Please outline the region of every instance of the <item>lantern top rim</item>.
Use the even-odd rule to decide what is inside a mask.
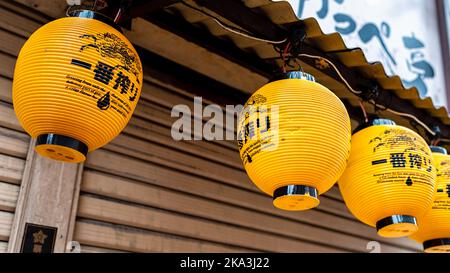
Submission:
[[[354,130],[353,134],[355,134],[369,127],[374,126],[379,126],[386,125],[395,126],[396,124],[395,122],[389,119],[374,118],[370,120],[370,121],[363,124],[358,127]]]
[[[449,154],[448,153],[446,149],[442,147],[438,146],[430,146],[430,148],[432,152],[433,153],[437,153],[445,155]]]
[[[288,72],[282,73],[273,78],[270,82],[273,82],[281,80],[293,79],[308,80],[306,81],[316,82],[316,80],[314,76],[308,73],[306,73],[302,71],[290,71]]]
[[[90,10],[76,10],[69,12],[69,17],[74,17],[83,18],[94,19],[102,22],[114,28],[118,31],[123,34],[121,27],[110,18],[103,14]]]

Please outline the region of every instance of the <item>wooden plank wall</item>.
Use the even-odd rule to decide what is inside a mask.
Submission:
[[[270,198],[258,191],[248,179],[241,164],[235,144],[230,142],[183,141],[177,142],[171,139],[170,130],[173,120],[170,116],[171,107],[176,104],[193,105],[193,95],[164,85],[146,75],[143,93],[135,114],[124,132],[105,147],[89,155],[83,175],[74,239],[80,243],[83,252],[312,252],[366,252],[367,242],[374,240],[380,241],[383,252],[413,252],[419,250],[418,245],[406,239],[390,240],[377,237],[374,230],[360,223],[348,212],[336,187],[323,197],[319,208],[306,212],[286,212],[273,208]],[[29,140],[15,118],[11,103],[11,82],[13,75],[13,64],[21,46],[29,35],[46,19],[2,2],[0,8],[0,131],[0,251],[5,248],[12,219]]]
[[[16,56],[24,40],[30,33],[34,29],[40,25],[32,20],[25,19],[12,9],[6,10],[3,1],[0,5],[0,48],[0,252],[6,252],[13,219],[20,188],[22,177],[24,171],[26,158],[30,140],[29,136],[24,132],[17,120],[13,111],[11,93],[12,87],[13,68]],[[19,25],[22,21],[26,24],[23,26]]]

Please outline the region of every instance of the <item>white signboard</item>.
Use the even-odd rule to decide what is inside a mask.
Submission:
[[[399,75],[407,88],[415,86],[419,91],[422,98],[431,97],[436,106],[447,106],[442,55],[435,1],[425,0],[288,0],[299,18],[306,18],[313,17],[317,19],[324,33],[340,32],[348,48],[358,47],[362,48],[369,62],[380,61],[384,66],[388,75]]]

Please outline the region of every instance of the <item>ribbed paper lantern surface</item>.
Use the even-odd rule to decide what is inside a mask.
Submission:
[[[450,157],[445,149],[440,147],[431,147],[433,154],[433,159],[437,175],[437,188],[433,204],[423,216],[418,218],[419,231],[412,235],[411,238],[423,244],[425,252],[450,252]]]
[[[370,126],[355,133],[352,138],[352,149],[348,165],[346,170],[338,182],[342,195],[347,206],[356,218],[369,225],[377,228],[379,235],[385,237],[401,237],[408,236],[417,231],[417,218],[423,215],[432,203],[435,187],[436,172],[432,162],[431,150],[423,138],[410,129],[400,126],[389,120],[374,120]]]
[[[86,153],[104,145],[118,135],[128,122],[134,110],[140,95],[142,80],[142,67],[137,53],[131,44],[108,18],[90,11],[77,11],[70,17],[55,20],[45,25],[33,33],[20,52],[15,69],[13,87],[13,101],[16,114],[22,126],[33,138],[37,138],[36,151],[43,156],[66,162],[80,162],[85,160]]]
[[[239,140],[240,155],[250,179],[263,191],[274,198],[273,204],[280,209],[289,210],[304,210],[316,207],[319,203],[318,195],[325,193],[332,187],[345,169],[350,150],[351,128],[349,116],[343,104],[330,90],[315,82],[313,76],[299,72],[292,72],[285,75],[283,79],[269,83],[254,93],[247,103],[243,113],[240,118],[238,134]]]

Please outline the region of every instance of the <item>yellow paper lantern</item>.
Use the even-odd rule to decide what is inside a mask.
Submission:
[[[290,72],[285,75],[283,79],[271,82],[254,93],[245,106],[244,112],[240,116],[238,132],[240,155],[248,175],[255,185],[268,195],[273,196],[273,205],[281,209],[293,211],[309,209],[318,206],[319,202],[318,196],[328,191],[335,183],[345,169],[350,150],[351,128],[350,119],[345,107],[338,97],[325,87],[315,82],[314,77],[308,74],[300,72]]]
[[[141,63],[138,55],[132,45],[121,32],[120,28],[106,17],[91,11],[76,11],[69,17],[56,20],[45,25],[32,34],[21,50],[15,68],[13,87],[13,102],[15,112],[22,126],[33,138],[37,138],[35,149],[40,155],[64,162],[81,162],[85,160],[87,152],[94,150],[106,144],[121,132],[131,117],[140,96],[143,76]]]
[[[419,231],[412,235],[411,238],[423,244],[425,252],[433,253],[442,252],[450,252],[450,157],[445,149],[440,147],[431,147],[433,154],[433,160],[437,175],[436,181],[437,187],[433,204],[423,216],[418,218]]]
[[[432,162],[431,151],[424,139],[419,135],[410,129],[400,126],[389,120],[376,119],[368,127],[359,130],[352,136],[352,150],[346,170],[338,182],[342,195],[346,204],[355,217],[370,226],[376,227],[379,235],[385,237],[401,237],[408,236],[417,231],[417,218],[423,215],[432,203],[435,187],[436,172]]]

